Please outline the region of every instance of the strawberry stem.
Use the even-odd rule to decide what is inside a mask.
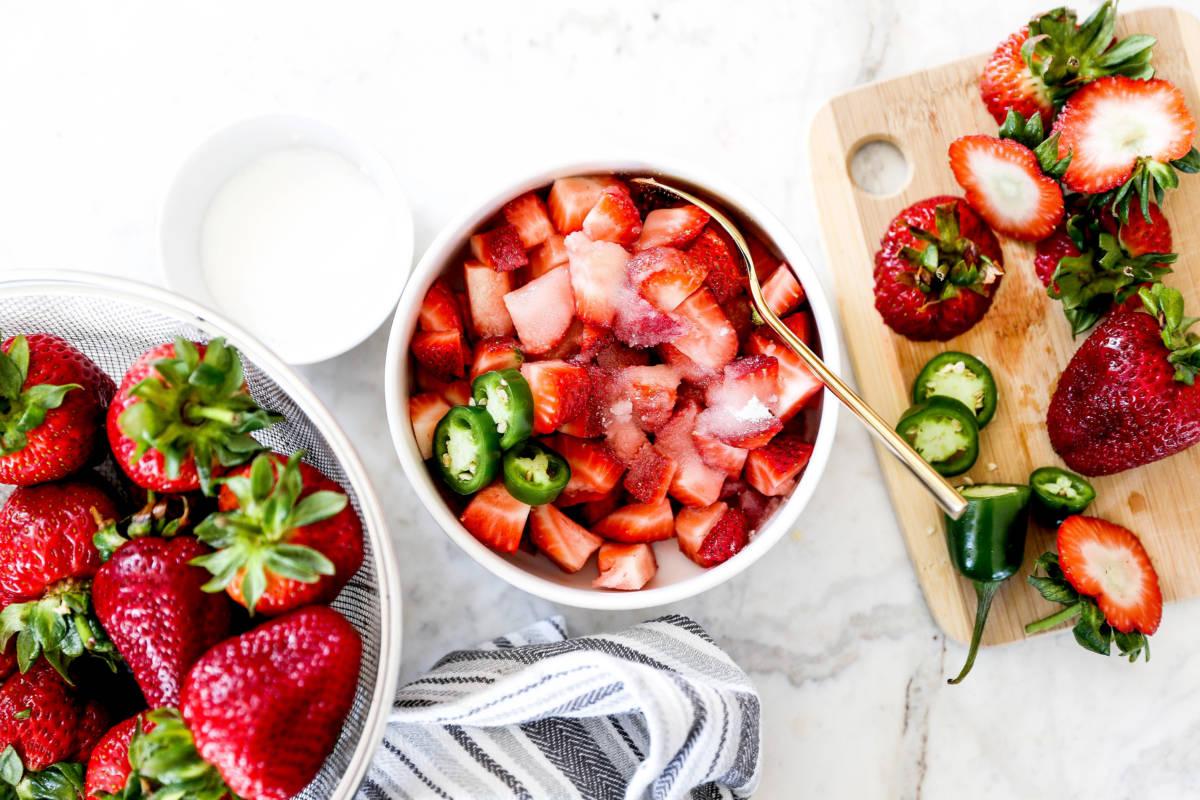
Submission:
[[[1077,617],[1081,612],[1083,604],[1077,603],[1067,606],[1052,615],[1026,625],[1024,629],[1025,633],[1030,635],[1052,629]]]

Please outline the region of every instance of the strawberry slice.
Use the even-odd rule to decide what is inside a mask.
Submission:
[[[603,540],[578,524],[552,505],[541,505],[533,508],[530,514],[530,530],[532,543],[566,573],[577,573],[586,563],[590,556],[602,546]]]
[[[761,288],[767,307],[780,317],[796,309],[804,299],[805,295],[803,288],[795,277],[790,267],[785,263],[780,265]]]
[[[509,369],[519,369],[524,361],[524,357],[515,338],[504,336],[494,336],[480,340],[475,348],[470,374],[471,381],[485,372]]]
[[[622,182],[609,176],[594,176],[590,177],[571,177],[558,179],[553,184],[549,193],[548,204],[551,220],[560,234],[565,235],[581,230],[587,215],[600,199],[605,190],[616,190],[628,194],[628,190]]]
[[[698,507],[710,505],[719,498],[725,479],[725,473],[707,465],[700,456],[692,439],[692,432],[696,427],[696,421],[699,414],[699,404],[689,401],[681,404],[672,419],[658,432],[655,444],[662,453],[675,461],[678,465],[669,490],[670,496],[687,506]]]
[[[411,395],[409,399],[409,413],[415,439],[417,443],[422,459],[428,459],[432,457],[433,447],[434,429],[443,416],[449,411],[451,406],[438,394],[430,392]]]
[[[674,519],[669,501],[663,500],[656,503],[637,503],[624,506],[609,514],[593,526],[592,532],[606,539],[623,543],[646,543],[668,539],[674,535]]]
[[[647,544],[635,544],[627,545],[606,543],[600,548],[598,558],[599,575],[593,582],[592,587],[631,591],[642,589],[652,580],[657,570],[657,565],[652,548]]]
[[[529,253],[529,275],[531,279],[540,277],[554,268],[568,263],[569,257],[565,244],[565,238],[557,234],[553,234]]]
[[[747,343],[746,351],[751,354],[771,356],[777,359],[779,366],[779,396],[776,408],[776,415],[785,422],[789,420],[802,410],[813,397],[817,396],[823,385],[794,352],[776,340],[772,335],[760,330],[751,335]]]
[[[702,368],[713,371],[720,370],[733,359],[737,353],[739,344],[734,329],[708,289],[701,287],[675,309],[675,317],[685,324],[686,331],[671,342],[677,349]]]
[[[515,499],[509,494],[502,481],[496,481],[476,494],[468,504],[460,519],[465,528],[476,538],[487,546],[499,552],[512,553],[518,550],[531,507]]]
[[[666,365],[634,366],[623,369],[618,378],[621,396],[630,400],[633,420],[645,431],[652,432],[658,429],[670,419],[675,406],[680,377],[677,371]]]
[[[706,272],[705,283],[722,306],[742,292],[747,284],[747,278],[742,266],[742,260],[721,230],[710,223],[701,233],[686,251],[701,267]]]
[[[697,508],[682,508],[676,516],[675,527],[679,548],[689,559],[696,561],[701,547],[705,539],[721,518],[730,509],[726,502],[718,501],[708,506]]]
[[[1036,155],[1025,146],[1013,140],[979,135],[970,135],[954,140],[949,149],[950,165],[957,181],[964,190],[967,202],[998,232],[1023,241],[1037,241],[1050,235],[1062,220],[1064,212],[1062,192],[1057,182],[1043,173]]]
[[[586,371],[581,367],[559,360],[547,360],[536,362],[527,362],[521,366],[521,373],[529,384],[534,402],[534,434],[547,434],[557,430],[560,425],[575,418],[588,406],[589,379]]]
[[[1065,578],[1079,593],[1093,597],[1111,627],[1125,634],[1136,630],[1148,636],[1156,631],[1161,621],[1163,601],[1157,573],[1140,540],[1128,529],[1101,519],[1083,516],[1072,516],[1061,524],[1057,533],[1057,546],[1060,564]]]
[[[421,331],[435,332],[456,330],[462,332],[463,326],[457,300],[443,280],[439,279],[428,290],[422,302],[418,317],[418,326]]]
[[[777,436],[765,446],[750,453],[746,461],[745,475],[747,482],[765,496],[780,496],[790,491],[793,483],[792,479],[798,476],[808,464],[814,448],[798,436],[785,434]]]
[[[419,364],[439,375],[449,377],[458,377],[464,374],[467,352],[462,333],[456,330],[446,331],[423,331],[414,335],[411,346],[413,356]]]
[[[532,354],[544,354],[564,339],[574,317],[574,297],[572,292],[570,270],[559,267],[504,295],[503,301],[525,352]]]
[[[1196,133],[1196,123],[1188,109],[1183,93],[1174,85],[1162,79],[1137,80],[1122,76],[1108,76],[1083,86],[1071,96],[1057,118],[1054,128],[1060,135],[1058,146],[1059,157],[1073,156],[1061,180],[1066,188],[1086,194],[1098,194],[1120,186],[1130,179],[1136,169],[1144,169],[1147,161],[1167,164],[1188,154]]]
[[[703,284],[705,276],[703,265],[682,251],[671,247],[655,247],[638,252],[628,263],[629,279],[640,295],[661,311],[669,312],[675,309]]]
[[[697,429],[692,432],[693,443],[703,462],[714,469],[719,470],[733,479],[740,475],[748,455],[747,449],[730,445],[724,442],[713,433],[702,430],[699,425]]]
[[[628,253],[621,245],[606,241],[593,241],[583,232],[569,234],[565,241],[570,266],[569,273],[575,305],[575,313],[585,322],[608,327],[612,326],[616,314],[620,290],[625,281]]]
[[[513,273],[497,272],[479,261],[469,260],[464,266],[464,276],[467,292],[470,321],[476,334],[481,337],[498,336],[508,336],[514,333],[513,323],[504,301],[504,296],[513,289]]]
[[[694,240],[709,222],[710,216],[701,209],[692,204],[676,208],[656,209],[646,215],[641,233],[634,245],[634,250],[639,251],[661,246],[680,247]]]
[[[561,434],[550,441],[550,447],[561,455],[568,463],[571,469],[570,479],[556,503],[562,507],[600,500],[610,494],[620,480],[626,468],[601,444]]]
[[[470,247],[474,258],[499,272],[512,272],[526,265],[528,261],[518,230],[514,225],[506,224],[495,229],[471,236]]]
[[[545,203],[536,193],[528,192],[511,201],[505,205],[502,212],[505,220],[517,230],[522,247],[527,250],[542,244],[556,234]]]
[[[610,189],[603,192],[583,221],[582,230],[589,239],[628,245],[637,240],[642,230],[642,223],[640,214],[628,192],[622,189]]]
[[[642,446],[630,465],[623,482],[623,486],[630,495],[642,503],[659,503],[666,498],[677,468],[675,462],[661,453],[652,445],[647,443]]]

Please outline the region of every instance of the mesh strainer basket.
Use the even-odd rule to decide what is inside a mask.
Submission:
[[[347,492],[364,523],[366,537],[364,566],[332,604],[355,626],[363,639],[363,660],[353,707],[335,748],[317,777],[298,797],[308,800],[339,800],[353,796],[381,739],[399,671],[401,603],[399,581],[383,516],[359,458],[336,422],[307,386],[289,368],[246,332],[207,310],[174,295],[141,284],[85,274],[38,272],[7,272],[0,284],[0,334],[47,332],[61,336],[87,355],[118,382],[135,358],[149,348],[177,336],[203,341],[222,334],[243,353],[249,390],[261,405],[282,413],[287,420],[261,433],[260,441],[284,453],[305,449],[308,461],[339,483]],[[280,731],[281,737],[303,736],[303,731]]]

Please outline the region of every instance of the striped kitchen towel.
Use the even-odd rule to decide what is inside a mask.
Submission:
[[[748,677],[693,620],[675,614],[644,623],[621,633],[568,639],[561,617],[553,617],[472,650],[456,651],[442,658],[431,672],[399,690],[382,746],[359,793],[358,800],[437,797],[458,800],[501,798],[613,800],[620,798],[747,798],[756,790],[760,771],[760,700]]]

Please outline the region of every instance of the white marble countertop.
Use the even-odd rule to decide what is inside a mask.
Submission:
[[[568,2],[493,3],[275,2],[137,2],[119,3],[0,3],[0,267],[41,266],[91,270],[159,282],[155,220],[162,193],[180,160],[208,133],[238,118],[273,111],[298,111],[322,117],[374,143],[391,158],[411,194],[419,253],[449,216],[504,177],[553,159],[608,152],[672,153],[728,174],[782,216],[824,271],[806,159],[809,119],[829,94],[988,49],[1045,1],[890,3],[877,0]],[[1194,699],[1200,692],[1200,602],[1169,605],[1149,666],[1086,654],[1064,633],[984,652],[966,685],[944,685],[965,654],[936,630],[919,592],[865,432],[844,416],[833,462],[796,533],[735,581],[671,609],[699,620],[753,677],[765,697],[765,771],[761,796],[862,798],[1177,797],[1200,795],[1200,714]],[[385,499],[401,562],[405,601],[405,676],[421,671],[444,651],[495,635],[557,610],[493,577],[457,549],[416,506],[386,435],[381,377],[386,333],[337,360],[302,370],[347,428]],[[576,633],[615,629],[656,613],[597,613],[560,608]]]

